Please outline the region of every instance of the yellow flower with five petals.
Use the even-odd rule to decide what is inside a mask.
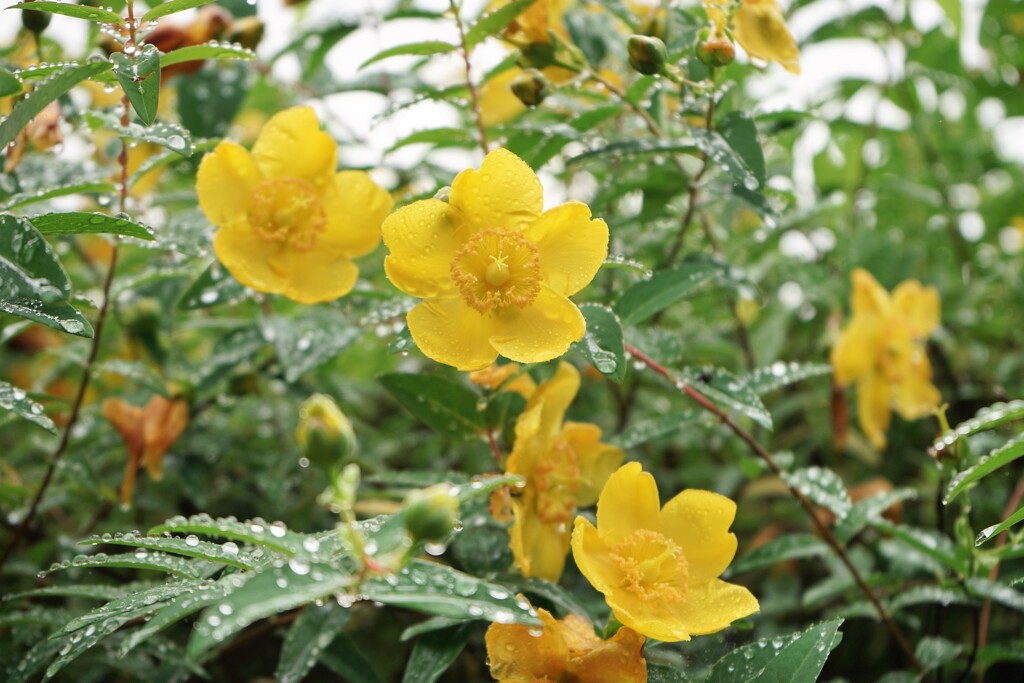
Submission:
[[[490,671],[493,678],[500,683],[534,683],[540,681],[579,681],[589,683],[644,683],[647,679],[646,662],[643,655],[644,637],[627,628],[620,628],[612,638],[604,641],[596,635],[590,621],[573,613],[558,621],[545,609],[537,609],[544,630],[538,636],[526,625],[493,623],[488,629],[485,636]]]
[[[259,291],[280,294],[304,304],[334,300],[352,291],[359,271],[351,259],[371,252],[380,241],[380,225],[392,208],[392,198],[363,171],[337,171],[337,144],[321,127],[314,112],[309,107],[295,107],[274,115],[261,130],[251,153],[235,142],[223,141],[203,159],[197,174],[197,189],[200,207],[218,229],[214,238],[214,250],[218,259],[240,283]]]
[[[414,341],[427,357],[465,371],[483,369],[500,355],[521,363],[545,362],[561,355],[585,334],[585,319],[569,297],[590,283],[607,255],[608,229],[603,220],[592,218],[589,206],[573,201],[543,212],[542,187],[536,175],[521,159],[503,148],[488,153],[479,170],[466,169],[453,180],[448,201],[433,199],[417,201],[394,212],[382,224],[384,243],[390,251],[384,262],[387,275],[396,288],[423,300],[408,313],[407,323]]]
[[[573,556],[582,573],[595,588],[604,594],[611,611],[622,624],[646,636],[669,643],[721,631],[735,621],[759,610],[757,599],[745,588],[718,578],[735,557],[737,538],[728,531],[735,517],[736,505],[729,498],[703,490],[684,490],[659,509],[659,497],[655,479],[634,461],[623,466],[608,479],[598,501],[596,527],[582,517],[577,517],[572,537]]]
[[[510,532],[510,545],[516,565],[524,576],[534,576],[557,582],[561,576],[570,545],[571,522],[577,508],[589,506],[595,502],[604,483],[625,457],[622,449],[600,442],[601,430],[594,424],[563,422],[564,415],[579,389],[581,375],[572,365],[562,362],[553,378],[543,383],[533,392],[524,411],[517,420],[515,444],[506,464],[506,472],[523,476],[527,484],[511,498],[513,522]]]
[[[765,61],[775,61],[793,74],[800,74],[799,57],[799,49],[787,26],[781,9],[775,0],[743,0],[731,18],[731,29],[736,40],[750,56]],[[715,27],[715,34],[721,36],[729,27],[730,21],[728,15],[730,4],[729,0],[704,0],[705,11]]]
[[[863,431],[876,448],[883,448],[886,442],[885,433],[890,423],[892,407],[906,420],[915,420],[932,414],[942,401],[939,392],[932,382],[932,369],[925,351],[925,340],[939,325],[940,299],[935,287],[925,287],[915,280],[908,280],[898,285],[890,295],[867,270],[858,268],[853,271],[852,319],[842,332],[831,354],[836,380],[841,385],[857,384],[858,420]]]

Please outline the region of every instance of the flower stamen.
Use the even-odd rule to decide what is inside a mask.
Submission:
[[[263,240],[286,244],[301,251],[309,251],[315,246],[319,235],[326,229],[326,214],[315,188],[308,182],[293,178],[265,180],[255,187],[249,197],[247,216],[250,226]]]
[[[456,254],[451,264],[452,277],[468,305],[483,314],[499,309],[513,306],[523,308],[532,303],[540,292],[541,279],[537,247],[519,233],[500,230],[484,230],[474,234]]]

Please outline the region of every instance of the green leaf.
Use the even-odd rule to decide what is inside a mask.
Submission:
[[[146,22],[171,14],[176,13],[197,7],[208,4],[214,0],[171,0],[154,6],[150,9],[142,16],[141,21]]]
[[[121,138],[160,145],[183,157],[190,157],[195,151],[189,131],[176,124],[162,122],[146,127],[132,122],[127,126],[122,126],[118,118],[110,114],[103,112],[90,111],[84,115],[91,128],[106,127],[113,131]]]
[[[780,562],[801,559],[826,556],[829,552],[829,545],[815,535],[794,533],[782,535],[749,552],[734,562],[729,569],[731,575],[740,574],[759,569],[772,566]]]
[[[79,556],[71,560],[52,565],[48,571],[52,572],[73,569],[105,567],[143,569],[152,570],[192,579],[199,579],[209,565],[205,562],[197,562],[180,557],[157,552],[148,552],[143,555],[137,556],[133,553],[114,555],[107,555],[103,553]]]
[[[336,602],[327,602],[323,606],[307,605],[286,634],[274,678],[279,683],[299,683],[317,663],[324,649],[330,645],[348,622],[352,613],[349,609],[342,608]]]
[[[962,645],[940,637],[924,637],[916,644],[915,654],[924,668],[929,671],[943,666],[954,660],[964,650]]]
[[[967,578],[965,584],[969,593],[977,597],[992,601],[1013,610],[1024,612],[1024,594],[1006,585],[978,577]]]
[[[6,97],[19,94],[23,88],[23,82],[18,76],[5,69],[0,68],[0,97]]]
[[[259,518],[242,522],[227,518],[214,518],[206,514],[198,514],[187,518],[182,516],[172,517],[162,524],[151,528],[148,532],[149,536],[167,533],[200,534],[243,542],[270,549],[289,556],[302,552],[304,537],[288,529],[280,522],[269,523]]]
[[[732,683],[739,680],[748,683],[815,683],[829,654],[840,643],[841,635],[838,631],[843,619],[833,619],[814,626],[801,633],[785,637],[767,638],[734,650],[716,662],[706,683]]]
[[[963,16],[961,4],[961,0],[938,0],[938,3],[953,24],[958,36],[962,30]]]
[[[273,343],[287,382],[294,382],[307,372],[329,361],[359,338],[362,333],[361,329],[349,323],[345,316],[336,311],[324,309],[313,309],[306,313],[292,317],[275,316],[265,322],[264,334]]]
[[[112,374],[129,379],[163,397],[170,398],[166,381],[148,366],[141,362],[121,360],[112,360],[95,365],[95,371],[107,374]]]
[[[348,683],[381,683],[381,679],[374,670],[372,665],[365,656],[363,648],[356,644],[354,640],[345,634],[340,634],[326,651],[322,652],[320,662]]]
[[[891,491],[885,491],[855,503],[852,507],[848,515],[837,524],[834,530],[836,538],[842,543],[847,543],[871,523],[879,520],[882,514],[892,506],[903,501],[914,499],[918,496],[916,489],[902,488]]]
[[[743,381],[722,368],[705,367],[707,368],[686,368],[679,376],[679,380],[688,384],[720,407],[731,409],[745,415],[770,431],[773,427],[771,415],[757,394]]]
[[[193,136],[205,138],[221,138],[226,136],[228,129],[241,107],[242,102],[250,90],[252,79],[252,71],[248,65],[237,62],[208,62],[199,72],[177,80],[178,92],[178,111],[182,124]]]
[[[672,435],[681,430],[690,426],[701,418],[702,413],[697,411],[685,411],[685,412],[666,415],[659,417],[640,420],[631,425],[618,434],[611,437],[610,442],[626,451],[653,440]]]
[[[535,626],[541,624],[529,602],[515,596],[505,587],[485,581],[443,565],[419,560],[415,560],[394,575],[370,578],[361,585],[360,591],[367,599],[418,611],[431,615],[466,620],[485,620],[500,623],[519,623]]]
[[[125,22],[120,15],[112,11],[95,7],[70,3],[45,1],[37,1],[33,2],[24,2],[12,5],[5,9],[22,9],[45,12],[114,25],[120,25]]]
[[[185,538],[158,536],[146,536],[130,533],[114,535],[108,538],[96,536],[80,541],[79,545],[113,545],[130,546],[140,549],[134,554],[138,558],[145,558],[148,550],[152,550],[210,561],[248,570],[255,569],[257,562],[247,553],[242,553],[236,544],[229,542],[222,545],[200,540],[193,535]]]
[[[177,305],[181,310],[194,310],[234,301],[244,293],[245,289],[218,261],[214,261],[189,287],[182,295]]]
[[[42,235],[109,234],[133,237],[148,241],[154,241],[153,232],[148,228],[140,224],[124,218],[99,213],[81,212],[66,212],[45,214],[32,217],[28,219]]]
[[[499,8],[484,14],[474,23],[466,33],[465,39],[466,49],[470,49],[487,38],[505,29],[533,0],[510,0],[512,1]]]
[[[389,154],[403,147],[413,144],[432,144],[436,147],[470,147],[477,144],[471,132],[464,128],[438,128],[417,131],[400,139],[389,148],[386,153]]]
[[[707,155],[709,162],[713,162],[723,167],[741,187],[751,191],[759,189],[761,184],[742,158],[729,144],[719,132],[696,129],[692,132],[696,146]]]
[[[967,573],[967,558],[962,556],[948,536],[936,530],[912,527],[904,525],[895,525],[885,520],[880,519],[870,522],[870,526],[895,537],[907,545],[949,569],[961,575]]]
[[[974,417],[958,425],[954,428],[946,432],[935,441],[932,448],[935,452],[940,452],[952,446],[959,440],[996,427],[1010,421],[1024,419],[1024,400],[1015,400],[1009,402],[993,404],[978,411]]]
[[[612,142],[596,148],[585,151],[566,160],[566,166],[575,165],[599,157],[610,157],[614,159],[620,159],[640,155],[680,154],[695,153],[700,150],[692,143],[685,140],[677,141],[636,139]]]
[[[96,624],[108,618],[137,608],[140,603],[152,604],[169,600],[189,590],[194,584],[190,581],[176,581],[153,586],[137,591],[132,591],[68,622],[58,633],[67,634]]]
[[[755,123],[745,112],[733,111],[726,115],[719,127],[722,136],[757,181],[757,187],[763,187],[766,179],[765,159]]]
[[[690,679],[686,675],[682,668],[665,665],[648,663],[647,666],[647,683],[689,683]]]
[[[464,623],[454,627],[430,632],[418,638],[406,665],[402,683],[435,683],[465,647],[473,630],[472,623]]]
[[[755,392],[760,395],[774,391],[794,383],[808,379],[832,374],[832,365],[816,363],[803,363],[778,361],[767,367],[758,369],[743,378],[748,386]]]
[[[783,477],[786,482],[798,490],[813,502],[829,510],[840,520],[844,519],[850,511],[852,504],[845,486],[841,478],[832,470],[820,467],[809,467],[789,473],[785,473]]]
[[[908,607],[924,604],[930,605],[935,604],[946,606],[954,604],[971,605],[977,604],[977,601],[973,599],[959,587],[953,588],[931,585],[933,586],[914,586],[898,592],[888,605],[889,612],[894,614]]]
[[[475,438],[484,427],[481,413],[477,406],[479,397],[469,389],[450,381],[436,376],[416,374],[393,373],[382,375],[378,378],[382,385],[411,412],[430,427],[441,434],[454,438]]]
[[[979,546],[1010,528],[1024,521],[1024,506],[1023,506],[1001,523],[983,529],[979,534],[976,540],[976,545]],[[0,398],[0,404],[2,404],[2,398]]]
[[[948,504],[966,490],[969,486],[1001,468],[1013,462],[1024,455],[1024,432],[1003,445],[994,449],[987,455],[982,457],[977,464],[953,477],[943,500],[944,504]]]
[[[17,103],[9,116],[0,123],[0,150],[14,141],[21,130],[51,102],[82,81],[95,77],[113,67],[109,61],[95,61],[82,66],[70,67],[59,71],[53,76],[33,90],[29,95]]]
[[[716,282],[737,288],[749,286],[749,282],[726,264],[716,260],[703,258],[689,260],[676,269],[655,272],[650,279],[638,282],[625,291],[613,308],[625,325],[636,325],[709,283]]]
[[[5,204],[0,205],[0,211],[6,211],[59,197],[80,194],[113,194],[116,190],[115,186],[108,182],[88,182],[74,184],[13,195],[7,199]]]
[[[159,50],[155,45],[143,45],[133,56],[117,51],[111,55],[115,75],[133,108],[145,125],[149,126],[154,122],[158,112],[160,87],[160,73],[161,63]]]
[[[173,50],[160,56],[160,65],[161,69],[178,64],[193,61],[200,61],[208,59],[230,59],[251,60],[256,58],[254,51],[236,44],[230,44],[213,41],[213,42],[187,46]]]
[[[228,594],[217,605],[209,607],[197,620],[187,649],[190,657],[197,658],[254,622],[349,590],[355,586],[354,578],[331,564],[294,559],[287,564],[279,567],[271,565]]]
[[[0,381],[0,409],[9,411],[55,435],[58,433],[57,427],[49,417],[45,415],[43,407],[38,403],[29,398],[25,391],[4,381]]]
[[[410,55],[419,56],[447,53],[457,50],[457,46],[447,42],[441,41],[425,41],[401,45],[381,51],[372,57],[362,63],[359,67],[360,70],[376,62],[395,56],[406,56]]]
[[[625,355],[622,329],[618,318],[612,310],[604,305],[588,303],[579,307],[586,320],[586,333],[583,339],[573,344],[573,348],[580,352],[600,372],[619,383],[624,376],[627,365]]]
[[[26,318],[68,333],[89,337],[93,334],[92,327],[84,317],[67,303],[72,291],[68,276],[51,247],[33,225],[26,220],[3,213],[0,217],[0,311]]]

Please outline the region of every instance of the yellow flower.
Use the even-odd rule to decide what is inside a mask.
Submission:
[[[781,9],[775,0],[744,0],[732,17],[731,28],[736,40],[750,56],[765,61],[776,61],[788,71],[795,74],[800,74],[799,57],[799,49],[787,26]],[[719,35],[725,31],[729,22],[727,16],[729,4],[726,0],[704,0],[705,11]]]
[[[659,496],[654,478],[633,461],[612,474],[601,493],[597,509],[597,528],[582,517],[577,517],[572,538],[572,553],[582,573],[596,589],[603,593],[616,618],[626,626],[646,636],[670,643],[720,631],[732,622],[758,611],[758,601],[746,588],[718,579],[735,555],[738,540],[728,530],[736,514],[736,503],[718,494],[699,490],[684,490],[659,510]]]
[[[542,188],[536,175],[521,159],[503,148],[488,154],[479,170],[465,170],[453,180],[448,203],[437,199],[419,200],[396,211],[382,224],[383,236],[390,253],[385,260],[385,270],[392,283],[407,294],[424,299],[411,310],[406,320],[415,343],[429,358],[465,371],[481,369],[493,363],[498,354],[521,363],[545,362],[561,355],[585,334],[585,319],[569,297],[590,283],[607,255],[608,227],[601,219],[592,219],[589,206],[573,201],[543,212]]]
[[[200,208],[218,229],[213,242],[218,260],[243,284],[262,292],[282,294],[301,303],[314,303],[332,300],[347,294],[353,287],[359,271],[351,259],[371,252],[380,240],[380,224],[393,207],[390,195],[374,183],[366,173],[354,171],[337,172],[337,144],[321,129],[312,108],[296,107],[276,114],[263,128],[251,153],[236,143],[223,141],[203,159],[197,175],[197,186]]]
[[[604,483],[624,458],[623,450],[600,442],[601,430],[593,424],[563,422],[564,414],[580,387],[580,375],[572,365],[562,362],[553,378],[536,389],[517,422],[515,444],[506,464],[506,472],[523,476],[527,484],[511,498],[513,524],[510,530],[510,545],[516,565],[524,576],[537,576],[556,583],[561,576],[570,545],[570,523],[577,508],[593,505]]]
[[[569,41],[568,32],[564,20],[565,12],[574,0],[536,0],[521,11],[505,29],[505,36],[513,41],[531,43],[551,43],[549,31],[553,31],[562,41]],[[493,0],[488,7],[489,12],[509,4],[510,0]]]
[[[485,369],[471,372],[469,376],[470,381],[479,386],[484,387],[491,391],[501,390],[520,394],[525,399],[529,399],[536,389],[536,384],[530,375],[525,372],[520,373],[520,365],[515,363],[510,363],[503,365],[493,364]]]
[[[841,334],[831,353],[836,379],[840,385],[857,384],[859,424],[876,448],[883,448],[886,442],[885,434],[890,422],[892,406],[904,419],[913,420],[932,414],[942,400],[939,391],[931,382],[932,369],[926,354],[924,341],[939,324],[940,297],[934,287],[923,287],[917,280],[909,280],[898,285],[890,296],[867,270],[857,268],[852,275],[854,289],[852,299],[853,318]]]
[[[500,683],[533,683],[541,681],[578,681],[588,683],[644,683],[647,679],[646,662],[643,656],[644,637],[627,628],[620,628],[612,638],[606,641],[598,637],[589,621],[573,613],[558,621],[545,609],[537,609],[544,631],[538,636],[531,634],[531,628],[525,625],[493,623],[487,630],[485,637],[491,676]]]

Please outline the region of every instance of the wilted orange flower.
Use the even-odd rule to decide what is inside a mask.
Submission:
[[[519,624],[492,624],[485,635],[490,671],[493,678],[501,683],[579,682],[584,683],[645,683],[647,676],[646,662],[643,655],[644,637],[626,627],[620,628],[612,638],[604,641],[596,635],[590,622],[579,615],[571,614],[562,620],[557,620],[545,609],[537,609],[543,628],[541,635],[533,635],[530,627]]]
[[[142,408],[117,398],[104,400],[101,413],[115,426],[125,443],[129,456],[121,489],[122,504],[129,505],[132,499],[136,474],[140,464],[144,466],[152,479],[159,481],[162,477],[164,455],[186,427],[188,420],[188,404],[183,399],[169,400],[157,394]]]
[[[536,389],[536,384],[530,375],[525,372],[520,372],[521,366],[516,363],[509,363],[502,365],[494,364],[482,370],[474,371],[469,374],[470,381],[491,391],[502,390],[519,394],[528,400]]]
[[[932,414],[942,401],[939,392],[932,382],[932,369],[925,351],[925,340],[939,324],[940,297],[935,287],[924,287],[916,280],[905,281],[894,289],[891,297],[868,271],[859,268],[853,271],[852,320],[842,332],[831,354],[836,380],[842,386],[857,384],[858,419],[862,430],[877,448],[884,448],[892,407],[906,420],[915,420]]]

